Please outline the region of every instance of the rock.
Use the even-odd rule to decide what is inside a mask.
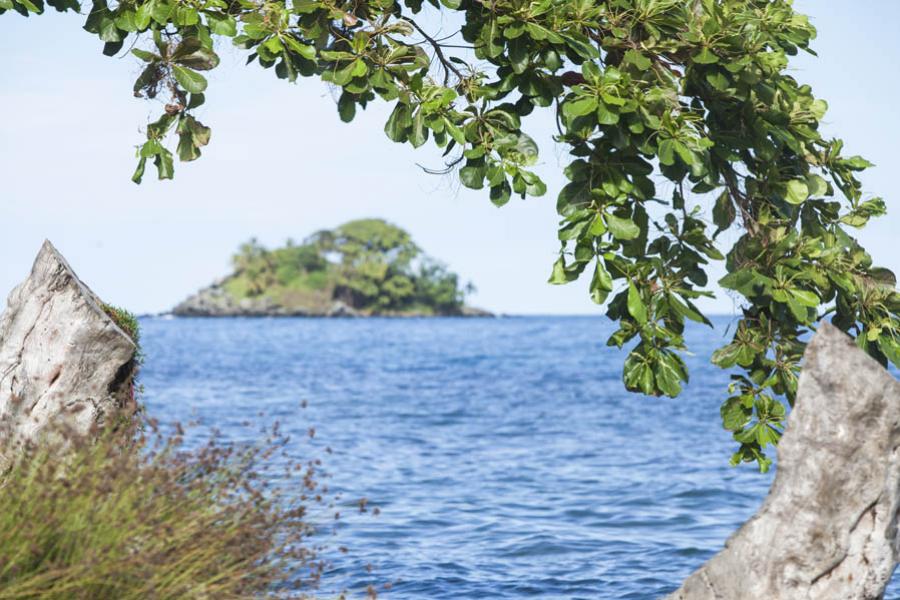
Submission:
[[[136,367],[136,344],[106,313],[100,300],[75,274],[66,261],[49,242],[45,242],[36,259],[29,277],[10,293],[6,310],[0,317],[0,420],[5,428],[3,433],[17,443],[37,439],[43,430],[52,423],[63,425],[78,434],[87,434],[109,416],[122,409],[134,409],[133,378]]]
[[[355,309],[342,301],[338,300],[333,303],[327,314],[328,317],[359,317],[360,313]]]
[[[432,312],[409,310],[398,312],[368,311],[360,309],[343,300],[329,298],[300,305],[286,301],[287,306],[264,294],[250,297],[237,298],[225,288],[230,278],[226,277],[217,281],[194,294],[173,308],[170,314],[179,317],[369,317],[373,316],[388,317],[429,317],[438,316],[493,317],[492,313],[476,308],[464,306],[457,310]]]
[[[310,316],[306,310],[298,309],[290,309],[279,304],[270,297],[262,295],[237,299],[222,286],[228,281],[224,278],[199,291],[182,302],[172,309],[171,314],[180,317],[255,317],[278,316]]]
[[[469,317],[481,318],[485,318],[494,317],[494,314],[486,310],[479,308],[466,305],[461,308],[460,316]]]
[[[900,384],[879,364],[856,347],[852,340],[833,326],[823,323],[807,348],[796,402],[778,449],[777,475],[760,510],[727,541],[724,549],[691,575],[668,600],[880,600],[898,561],[898,511],[900,507]]]

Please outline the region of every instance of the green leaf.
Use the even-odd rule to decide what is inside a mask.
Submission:
[[[525,72],[529,65],[530,61],[530,49],[528,43],[524,37],[520,37],[507,42],[509,62],[514,72],[520,74]]]
[[[792,204],[799,205],[808,199],[809,195],[809,189],[806,182],[803,180],[790,180],[787,185],[787,192],[785,198],[786,201]]]
[[[634,49],[630,49],[625,52],[624,58],[624,62],[631,64],[641,70],[648,70],[652,65],[652,61],[641,53]]]
[[[186,107],[188,110],[196,108],[200,106],[205,102],[205,98],[204,94],[191,94]]]
[[[627,305],[628,313],[639,323],[644,325],[647,321],[647,309],[636,286],[635,286],[633,282],[629,282],[629,286],[627,298]]]
[[[174,7],[170,4],[164,1],[157,1],[152,4],[151,15],[152,19],[162,26],[166,26]]]
[[[563,257],[561,257],[554,263],[551,274],[548,280],[548,283],[556,285],[564,284],[570,282],[566,270],[566,266]]]
[[[175,24],[182,27],[190,27],[199,24],[199,12],[193,7],[180,4],[176,5],[172,19]]]
[[[207,80],[200,74],[190,69],[175,64],[171,66],[177,83],[186,91],[194,94],[201,93],[207,88]]]
[[[841,162],[846,165],[853,170],[860,171],[874,166],[874,164],[865,159],[860,156],[855,156],[842,160]]]
[[[122,10],[115,20],[117,27],[124,31],[131,33],[138,31],[135,12],[130,10]]]
[[[172,60],[179,65],[195,70],[209,70],[215,68],[219,63],[219,57],[210,49],[206,48],[198,38],[192,37],[188,37],[183,39],[172,54]]]
[[[682,361],[677,355],[670,351],[664,350],[659,353],[659,358],[654,368],[655,381],[660,391],[670,397],[676,397],[682,390],[681,381],[686,380],[686,373]]]
[[[717,199],[713,211],[713,221],[717,228],[716,235],[721,232],[727,230],[732,224],[736,217],[736,210],[734,204],[728,191],[726,190],[721,193]]]
[[[413,147],[417,148],[423,145],[427,141],[428,135],[428,131],[425,126],[423,110],[420,108],[413,117],[413,125],[409,136],[409,140]]]
[[[111,57],[115,56],[121,50],[124,45],[124,41],[119,41],[115,42],[109,42],[105,43],[102,51],[103,55]]]
[[[146,62],[162,61],[162,58],[160,56],[151,52],[135,48],[131,51],[133,55]]]
[[[620,117],[618,113],[613,107],[603,102],[598,102],[596,114],[597,116],[597,122],[602,125],[615,125],[619,123]]]
[[[600,237],[608,230],[601,214],[598,213],[592,220],[591,224],[588,230],[591,236]]]
[[[385,125],[385,132],[390,139],[395,142],[405,142],[407,138],[407,130],[412,126],[411,111],[409,106],[403,103],[398,102],[387,121]]]
[[[721,72],[711,72],[706,75],[707,82],[715,89],[722,92],[726,91],[730,84],[729,79]]]
[[[569,117],[576,117],[590,114],[597,110],[598,105],[596,97],[579,97],[576,99],[568,101],[563,104],[563,113]]]
[[[626,359],[623,370],[623,380],[627,389],[631,391],[639,391],[649,395],[657,395],[654,383],[654,375],[653,370],[646,357],[640,350],[640,345],[630,353]]]
[[[631,391],[642,391],[648,395],[654,392],[654,385],[652,369],[643,355],[635,351],[630,352],[625,361],[623,371],[623,380],[627,389]]]
[[[686,299],[683,302],[677,298],[674,294],[668,294],[669,305],[675,313],[681,316],[697,322],[712,326],[712,323],[701,313],[699,311],[695,305]]]
[[[204,48],[196,51],[173,60],[180,65],[195,70],[210,70],[218,66],[220,60],[218,56],[210,50]]]
[[[141,183],[145,170],[147,158],[142,156],[139,160],[136,168],[133,174],[131,179],[134,183],[139,184]]]
[[[323,6],[319,0],[293,0],[292,5],[294,14],[306,14],[314,12]]]
[[[181,134],[179,138],[179,142],[177,146],[177,152],[180,160],[186,162],[195,160],[201,156],[201,152],[193,142],[192,137],[188,134]]]
[[[143,3],[135,9],[135,24],[139,32],[147,29],[151,21],[152,15],[151,16],[152,3],[148,1]]]
[[[99,37],[103,42],[122,42],[127,35],[127,33],[120,30],[116,24],[115,20],[110,16],[106,15],[101,19]]]
[[[458,144],[462,146],[466,143],[465,136],[462,129],[445,117],[444,120],[445,127],[447,131],[450,135],[453,140]]]
[[[346,92],[341,94],[338,103],[338,110],[340,118],[344,122],[351,122],[355,116],[356,110],[356,102],[354,97]]]
[[[712,363],[722,368],[728,368],[733,366],[736,364],[741,353],[742,347],[736,343],[731,343],[714,351],[711,358]]]
[[[708,48],[704,47],[703,49],[692,57],[693,62],[699,64],[713,64],[719,62],[719,58]]]
[[[900,367],[900,344],[896,338],[889,334],[885,335],[883,334],[877,338],[877,347],[887,359],[897,367]]]
[[[787,298],[787,304],[794,318],[801,323],[806,323],[809,319],[809,313],[806,307],[792,296]]]
[[[722,419],[723,427],[727,430],[735,432],[742,430],[750,421],[752,417],[753,396],[735,396],[727,399],[720,408],[720,412]]]
[[[755,276],[753,271],[749,269],[742,269],[726,275],[719,280],[719,284],[724,288],[734,290],[739,292],[745,296],[749,297],[753,295],[753,287],[755,283]]]
[[[660,164],[667,166],[671,166],[675,164],[675,140],[671,139],[662,139],[658,145],[658,155]]]
[[[308,60],[313,61],[316,59],[316,49],[313,45],[301,43],[291,36],[285,36],[283,39],[291,51],[299,55]]]
[[[606,300],[613,287],[613,282],[610,275],[604,266],[601,259],[599,257],[596,261],[595,270],[590,286],[591,300],[597,304],[603,304]]]
[[[155,156],[163,151],[163,148],[158,139],[148,139],[142,146],[139,154],[141,158],[149,158]]]
[[[567,46],[576,54],[582,58],[588,60],[599,58],[599,52],[588,37],[580,33],[567,34],[561,35]]]
[[[637,238],[640,234],[640,229],[631,219],[619,217],[612,214],[605,214],[605,218],[606,224],[609,230],[616,239],[625,240],[631,240]]]
[[[697,158],[694,152],[678,140],[673,140],[673,147],[676,154],[680,157],[683,162],[689,166],[693,165],[697,162]]]
[[[173,178],[174,170],[173,157],[170,151],[164,148],[163,148],[161,152],[154,157],[154,163],[157,168],[158,176],[159,180],[171,179]]]
[[[467,187],[473,189],[481,189],[484,187],[485,167],[482,165],[468,165],[460,169],[459,175],[461,182]]]
[[[210,28],[210,32],[215,35],[233,37],[237,35],[237,25],[233,16],[229,15],[220,15],[209,13],[207,15],[207,22]]]
[[[810,291],[792,288],[787,292],[803,305],[814,308],[818,307],[821,302],[819,297],[814,292]]]
[[[539,150],[535,141],[529,135],[522,133],[518,133],[516,140],[515,150],[520,158],[519,163],[525,166],[529,166],[536,163],[539,155]]]
[[[490,199],[493,204],[499,207],[504,205],[509,201],[511,194],[511,188],[509,183],[505,178],[500,184],[492,186],[490,189]]]
[[[818,197],[827,196],[829,189],[827,181],[821,176],[815,174],[811,174],[807,176],[806,180],[808,191],[810,197]]]

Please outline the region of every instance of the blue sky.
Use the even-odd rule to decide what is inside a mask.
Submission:
[[[545,283],[557,251],[555,194],[564,182],[560,170],[566,155],[553,147],[547,122],[533,125],[543,153],[539,169],[550,187],[547,196],[494,208],[484,194],[460,188],[454,178],[426,175],[416,164],[440,166],[438,152],[392,144],[381,131],[387,114],[382,105],[373,106],[348,125],[339,121],[331,91],[315,79],[291,85],[256,67],[244,67],[241,51],[222,47],[223,64],[213,72],[201,119],[213,128],[212,142],[199,162],[176,165],[176,180],[162,183],[149,176],[141,187],[130,183],[134,147],[142,138],[141,129],[160,107],[131,97],[131,86],[140,68],[136,59],[102,57],[100,41],[80,29],[81,16],[49,14],[27,20],[10,13],[0,17],[0,56],[4,57],[0,88],[0,258],[0,296],[25,276],[43,239],[52,239],[81,275],[104,299],[137,312],[162,312],[199,287],[228,272],[228,258],[239,243],[254,235],[270,246],[357,217],[380,216],[409,229],[422,247],[479,287],[472,303],[499,312],[558,314],[599,312],[586,295],[586,282],[554,287]],[[893,29],[900,20],[900,3],[890,0],[847,2],[801,0],[797,9],[811,15],[819,30],[818,58],[798,57],[792,66],[797,76],[830,103],[825,131],[845,139],[849,152],[862,154],[878,165],[865,178],[867,192],[886,198],[891,214],[868,227],[860,237],[881,265],[900,270],[900,253],[896,251],[900,219],[893,200],[897,163],[900,46]],[[733,301],[722,295],[705,306],[716,313],[732,313]]]

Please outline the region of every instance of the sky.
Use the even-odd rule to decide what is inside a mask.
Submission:
[[[142,186],[133,185],[134,147],[143,139],[142,128],[159,112],[159,105],[132,97],[131,88],[141,66],[134,57],[102,57],[100,40],[80,29],[84,17],[51,13],[27,19],[8,13],[0,17],[0,109],[0,298],[26,276],[43,239],[51,239],[81,276],[104,300],[140,313],[163,312],[200,287],[229,272],[229,258],[240,243],[254,236],[269,247],[360,217],[382,217],[410,231],[420,246],[478,288],[470,303],[497,312],[520,314],[600,314],[586,293],[588,279],[561,287],[545,283],[558,251],[555,195],[565,182],[561,172],[566,155],[552,144],[549,122],[532,123],[542,154],[538,169],[550,187],[544,198],[514,199],[502,209],[491,205],[485,193],[461,188],[454,177],[427,175],[418,165],[441,167],[439,152],[392,143],[384,136],[385,105],[376,103],[347,125],[338,119],[334,94],[315,78],[288,84],[256,66],[245,67],[241,51],[220,47],[223,63],[211,75],[206,104],[197,116],[213,128],[212,141],[198,162],[177,164],[175,181],[158,182],[150,168]],[[824,127],[827,135],[844,138],[849,154],[862,154],[878,166],[863,177],[867,194],[885,197],[890,214],[865,228],[859,238],[881,265],[900,270],[896,237],[900,232],[900,215],[894,200],[900,120],[898,116],[900,45],[893,30],[900,19],[900,2],[885,0],[850,2],[797,0],[797,9],[811,16],[820,33],[814,46],[820,57],[799,56],[792,63],[793,74],[830,103]],[[702,306],[712,313],[732,314],[734,302],[722,293]]]

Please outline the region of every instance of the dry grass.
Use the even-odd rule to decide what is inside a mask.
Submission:
[[[133,441],[113,433],[103,433],[93,442],[77,440],[65,451],[65,459],[49,445],[29,448],[3,477],[0,492],[0,599],[39,598],[43,600],[221,599],[269,596],[299,598],[315,586],[323,567],[311,542],[308,507],[327,507],[327,500],[316,482],[317,462],[281,465],[279,490],[291,490],[290,495],[267,488],[272,461],[286,441],[275,429],[261,447],[221,445],[215,441],[188,453],[181,448],[179,435],[164,441],[158,434]]]

